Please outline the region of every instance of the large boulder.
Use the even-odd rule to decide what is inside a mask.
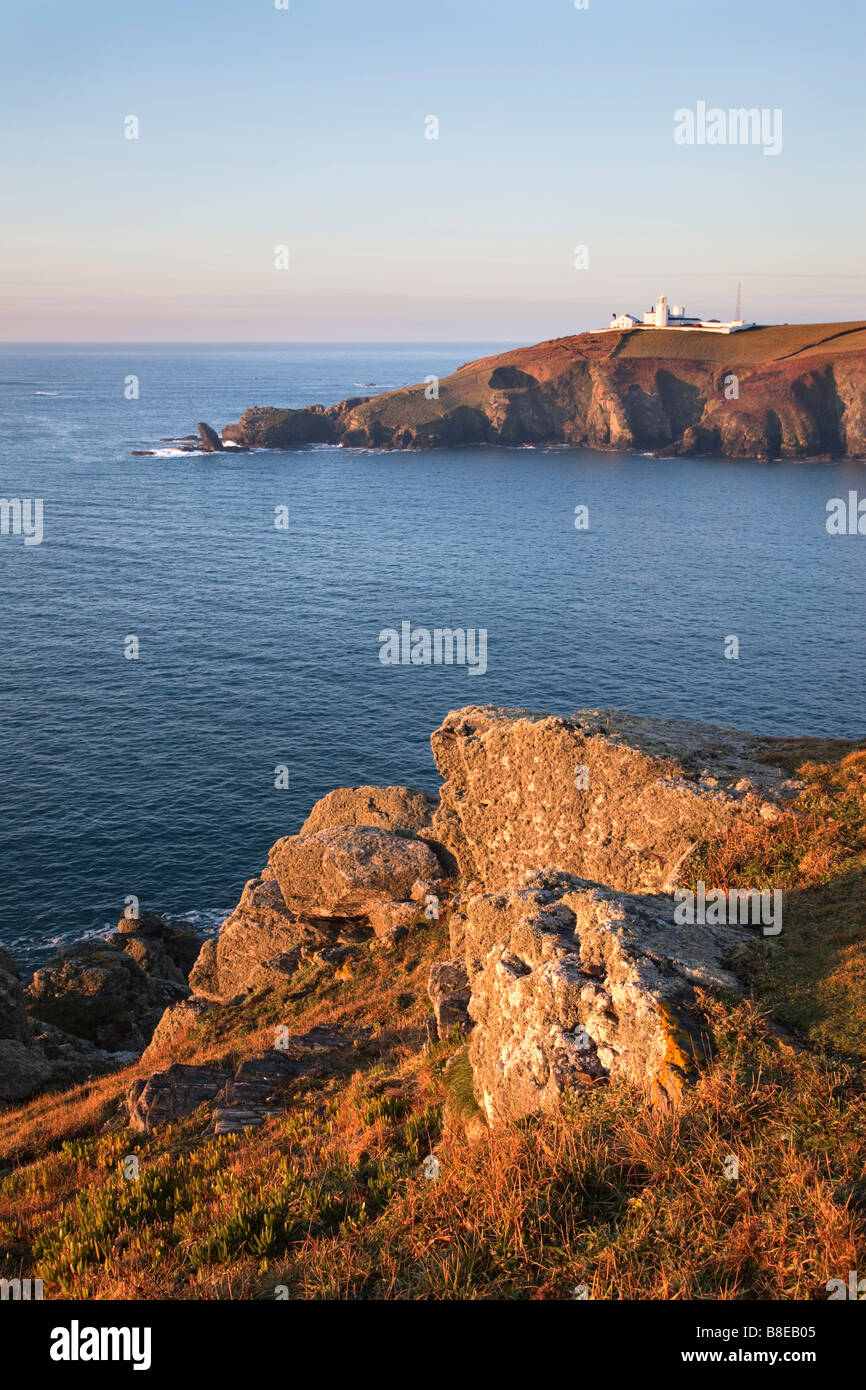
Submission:
[[[471,992],[468,1013],[476,1023],[468,1041],[476,1093],[491,1123],[555,1108],[564,1096],[607,1077],[621,1078],[644,1089],[653,1102],[677,1102],[686,1083],[695,1076],[706,1046],[695,1011],[694,988],[739,990],[729,959],[747,937],[749,929],[731,925],[686,926],[674,923],[674,899],[665,895],[628,895],[566,874],[544,871],[527,875],[521,885],[503,893],[479,895],[465,903],[461,929],[455,926],[451,947],[461,943]]]
[[[261,875],[248,881],[236,908],[223,924],[217,939],[205,942],[190,976],[190,984],[195,994],[208,998],[226,1000],[242,992],[273,986],[285,981],[297,968],[302,951],[329,944],[331,935],[324,924],[311,922],[287,908],[273,868],[266,866]]]
[[[374,826],[394,831],[429,832],[438,801],[423,792],[404,786],[363,786],[355,788],[337,788],[318,800],[301,828],[301,835],[312,834],[324,829],[346,826]]]
[[[582,711],[568,719],[493,708],[470,707],[449,714],[430,740],[444,782],[432,834],[454,855],[463,876],[490,891],[513,884],[523,872],[548,866],[631,892],[660,892],[674,887],[682,864],[696,844],[717,837],[738,820],[777,814],[778,805],[796,794],[797,784],[768,762],[773,742],[713,725],[630,716],[609,710]]]
[[[275,987],[294,974],[304,954],[333,947],[346,918],[363,918],[367,930],[386,941],[397,937],[422,915],[426,889],[432,890],[444,874],[438,847],[422,843],[430,829],[437,799],[410,787],[409,786],[337,788],[316,803],[298,835],[283,838],[271,849],[270,862],[259,876],[248,881],[236,908],[222,925],[217,939],[204,942],[191,973],[190,984],[195,996],[224,1001],[244,992]]]
[[[270,862],[289,910],[314,917],[338,918],[374,916],[383,903],[410,902],[417,885],[437,882],[444,876],[440,860],[429,844],[408,832],[397,832],[371,826],[346,826],[283,838],[271,849]]]

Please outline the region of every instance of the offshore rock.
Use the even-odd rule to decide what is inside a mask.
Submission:
[[[199,431],[201,448],[206,451],[223,451],[223,444],[219,435],[211,426],[204,422],[198,422],[197,427]]]

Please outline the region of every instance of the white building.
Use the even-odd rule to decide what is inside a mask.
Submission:
[[[621,331],[639,328],[667,328],[684,330],[717,332],[726,334],[757,326],[740,320],[724,322],[716,320],[706,320],[686,315],[684,307],[680,305],[669,306],[665,295],[661,294],[653,307],[644,313],[643,323],[631,314],[613,315],[609,326],[611,330]]]

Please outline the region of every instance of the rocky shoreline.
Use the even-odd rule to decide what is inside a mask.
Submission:
[[[644,1088],[653,1100],[674,1104],[702,1062],[704,1043],[695,989],[738,993],[737,954],[761,933],[753,925],[678,925],[672,897],[691,853],[739,825],[772,824],[786,813],[800,786],[780,765],[785,743],[710,725],[585,709],[569,719],[484,707],[453,711],[431,738],[443,784],[438,799],[407,787],[338,788],[319,801],[298,833],[279,839],[215,939],[204,940],[189,926],[146,914],[121,922],[109,939],[66,947],[25,985],[7,952],[0,951],[0,1102],[15,1102],[141,1062],[120,1122],[144,1132],[206,1104],[216,1134],[256,1125],[278,1108],[284,1083],[357,1042],[357,1034],[323,1025],[242,1059],[233,1072],[172,1061],[176,1043],[205,1019],[286,987],[310,959],[339,978],[366,954],[386,956],[410,934],[447,925],[449,952],[430,969],[428,1038],[466,1034],[476,1100],[489,1124],[554,1108],[566,1094],[620,1078]]]
[[[416,386],[365,397],[351,397],[333,406],[313,405],[297,409],[254,406],[220,432],[199,421],[199,435],[171,441],[180,451],[217,452],[227,449],[298,448],[313,444],[368,448],[417,449],[487,445],[512,447],[566,445],[670,455],[829,460],[866,457],[866,323],[757,327],[731,335],[671,330],[588,333],[543,343],[471,362],[441,380],[432,375]]]

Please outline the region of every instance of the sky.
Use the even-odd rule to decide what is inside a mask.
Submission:
[[[0,341],[346,341],[535,341],[607,325],[612,312],[642,313],[661,292],[701,317],[733,318],[739,282],[747,322],[866,320],[866,270],[861,253],[866,229],[866,86],[862,74],[866,20],[860,0],[578,0],[399,0],[38,0],[2,0]],[[781,150],[766,155],[763,143],[697,142],[698,106],[781,112]],[[681,112],[694,113],[695,143],[677,143],[687,124]]]

